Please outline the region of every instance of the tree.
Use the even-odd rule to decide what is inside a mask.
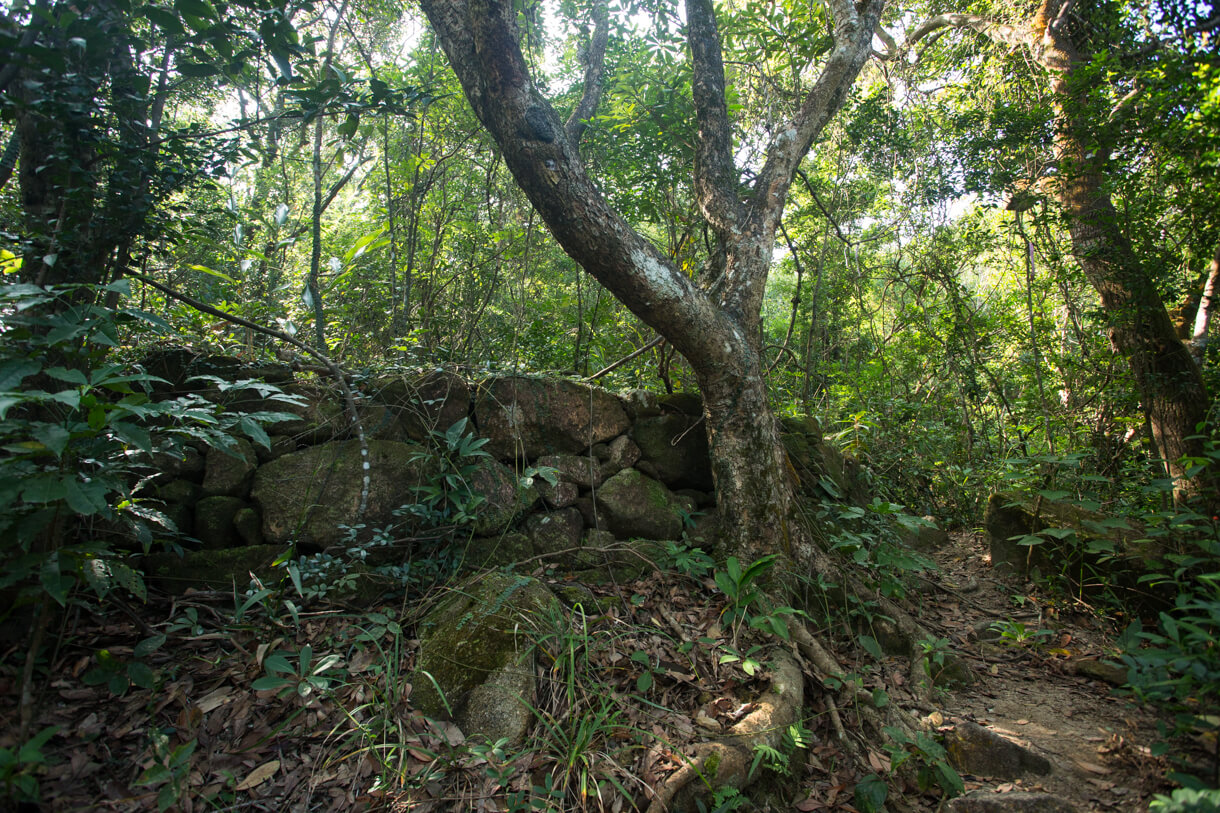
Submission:
[[[582,119],[602,90],[600,73],[591,59],[581,103],[566,125],[535,83],[520,47],[516,8],[504,0],[425,0],[423,7],[477,116],[499,145],[512,174],[566,252],[641,319],[668,340],[691,364],[702,391],[715,480],[727,550],[749,558],[780,551],[808,564],[817,557],[814,545],[793,519],[794,490],[769,405],[763,363],[760,310],[778,228],[791,185],[803,157],[845,101],[868,56],[884,0],[867,0],[861,6],[840,0],[829,4],[834,40],[817,79],[770,143],[762,166],[751,180],[734,163],[733,125],[729,113],[720,36],[712,0],[687,0],[687,38],[692,70],[692,92],[697,128],[693,173],[697,206],[713,238],[709,259],[698,286],[611,207],[589,177],[578,149]]]
[[[1155,39],[1133,47],[1125,57],[1108,53],[1115,45],[1130,46],[1131,41],[1115,42],[1122,29],[1118,5],[1099,2],[1076,3],[1071,0],[1043,0],[1029,22],[1014,26],[973,14],[940,14],[919,25],[906,38],[908,49],[951,28],[977,32],[997,44],[1022,48],[1044,72],[1051,91],[1055,129],[1056,197],[1067,220],[1074,254],[1090,284],[1097,290],[1109,321],[1109,334],[1114,349],[1128,360],[1158,450],[1182,494],[1199,494],[1215,502],[1220,482],[1212,475],[1187,480],[1193,462],[1206,457],[1200,428],[1207,420],[1211,402],[1197,363],[1176,332],[1154,280],[1124,229],[1124,220],[1111,199],[1116,130],[1111,120],[1122,104],[1142,91],[1135,82],[1126,98],[1100,111],[1095,89],[1108,66],[1145,57],[1166,46]],[[1192,35],[1220,24],[1216,14],[1212,19],[1185,32]]]

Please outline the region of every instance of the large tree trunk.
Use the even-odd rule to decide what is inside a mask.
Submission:
[[[687,0],[687,16],[699,137],[696,149],[695,184],[699,207],[718,239],[710,274],[718,283],[715,301],[614,212],[590,180],[578,152],[578,115],[588,115],[587,97],[598,92],[599,73],[586,74],[585,98],[567,127],[533,82],[518,44],[515,9],[508,0],[424,0],[422,5],[478,117],[496,140],[512,173],[565,251],[633,312],[670,342],[692,365],[703,393],[718,498],[728,550],[746,558],[776,551],[812,550],[808,544],[793,544],[800,531],[789,519],[794,496],[770,407],[761,363],[759,315],[777,227],[791,180],[814,139],[842,105],[868,53],[883,0],[867,0],[859,10],[850,0],[832,1],[836,42],[822,74],[787,127],[781,129],[751,191],[734,165],[719,38],[711,0]]]

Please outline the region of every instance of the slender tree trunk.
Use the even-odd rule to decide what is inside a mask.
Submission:
[[[1065,0],[1044,0],[1028,26],[1009,26],[968,14],[940,14],[917,27],[907,39],[908,48],[942,28],[967,28],[1005,45],[1027,48],[1035,62],[1048,72],[1053,98],[1060,168],[1057,195],[1067,219],[1073,251],[1088,281],[1097,290],[1109,322],[1109,336],[1114,349],[1128,360],[1151,432],[1171,476],[1178,478],[1178,496],[1200,495],[1211,501],[1220,500],[1220,478],[1206,474],[1188,481],[1184,477],[1189,467],[1182,459],[1203,457],[1204,447],[1198,428],[1207,418],[1210,402],[1199,368],[1185,344],[1180,340],[1153,281],[1122,228],[1122,220],[1111,199],[1106,183],[1110,167],[1110,130],[1099,123],[1091,102],[1087,26],[1106,22],[1096,18],[1109,12]]]
[[[1057,136],[1063,178],[1057,194],[1067,216],[1073,249],[1086,277],[1098,292],[1110,323],[1109,336],[1115,349],[1128,358],[1155,441],[1172,477],[1183,478],[1188,467],[1181,459],[1203,456],[1204,450],[1198,427],[1206,420],[1210,401],[1198,367],[1186,346],[1178,337],[1160,295],[1121,226],[1121,219],[1105,186],[1111,150],[1094,117],[1088,116],[1090,80],[1081,75],[1089,56],[1078,47],[1075,36],[1081,24],[1064,13],[1067,4],[1060,0],[1046,0],[1040,15],[1049,22],[1037,52],[1041,63],[1050,70],[1059,130]],[[1194,481],[1180,480],[1178,488],[1181,495],[1206,494],[1210,500],[1216,497],[1217,481],[1198,477]]]
[[[1209,272],[1197,310],[1192,333],[1190,349],[1197,365],[1203,367],[1211,318],[1213,313],[1220,284],[1220,246],[1218,246],[1209,267]]]

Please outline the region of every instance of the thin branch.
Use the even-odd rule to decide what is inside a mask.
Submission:
[[[845,235],[837,222],[821,201],[818,195],[806,173],[802,170],[798,169],[797,174],[801,179],[816,205],[821,212],[833,228],[839,240],[849,247],[854,245],[854,242]]]
[[[591,382],[611,372],[643,354],[653,348],[663,343],[666,339],[662,336],[658,336],[638,349],[620,359],[605,367],[601,370],[583,379],[586,382]]]

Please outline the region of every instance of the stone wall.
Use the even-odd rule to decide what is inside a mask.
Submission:
[[[421,491],[455,468],[438,459],[437,435],[465,418],[469,430],[486,440],[486,455],[457,461],[478,463],[465,484],[484,499],[462,534],[474,534],[466,549],[474,564],[502,565],[545,556],[559,567],[578,569],[600,565],[608,552],[641,540],[677,540],[684,534],[708,548],[715,547],[716,515],[707,440],[698,396],[686,393],[660,398],[642,389],[620,394],[569,380],[496,375],[474,383],[446,370],[369,379],[357,388],[358,409],[368,441],[370,479],[365,512],[359,514],[364,469],[360,446],[339,396],[321,379],[304,380],[283,367],[247,368],[232,360],[208,359],[204,369],[224,379],[263,376],[299,399],[299,403],[242,401],[238,408],[293,413],[295,419],[268,426],[270,449],[239,440],[230,448],[190,448],[180,456],[160,456],[155,486],[157,505],[193,540],[182,547],[210,551],[245,549],[260,560],[295,541],[298,553],[332,551],[351,542],[349,527],[361,525],[360,536],[391,525],[399,547],[430,530],[401,507],[421,501]],[[785,442],[795,479],[810,496],[862,500],[866,495],[857,464],[823,443],[816,420],[784,419]],[[180,388],[187,375],[158,370]],[[150,576],[170,564],[150,559]],[[554,484],[535,473],[542,468],[555,474]]]

